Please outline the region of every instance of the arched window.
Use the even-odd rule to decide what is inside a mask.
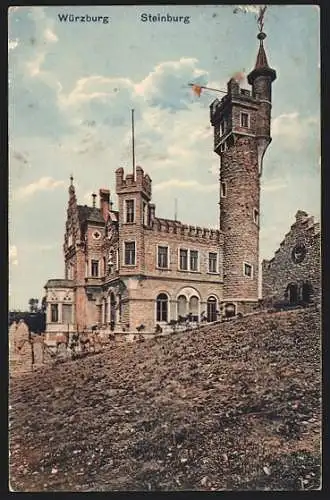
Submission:
[[[178,298],[178,319],[181,315],[181,317],[185,317],[187,314],[187,299],[184,295],[180,295]]]
[[[288,300],[290,304],[296,304],[298,301],[298,288],[297,284],[293,283],[291,283],[290,285],[289,283],[287,290],[287,294]]]
[[[225,306],[224,311],[225,309],[225,317],[230,317],[235,316],[236,312],[236,308],[235,304],[231,303],[227,303]]]
[[[157,296],[156,303],[156,320],[159,322],[167,322],[168,320],[168,298],[166,294],[162,293]]]
[[[112,324],[116,322],[116,298],[113,292],[111,292],[110,295],[110,323]]]
[[[215,297],[209,297],[207,301],[207,321],[209,322],[216,321],[217,319],[217,312],[216,314],[217,308],[217,301]]]
[[[108,323],[108,301],[107,297],[104,301],[104,322],[105,324]]]
[[[199,318],[199,300],[197,296],[193,296],[190,298],[189,305],[189,312],[192,316],[192,321],[194,321],[198,322]]]

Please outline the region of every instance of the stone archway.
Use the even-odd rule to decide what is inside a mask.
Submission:
[[[287,288],[286,293],[286,294],[289,304],[293,304],[291,305],[297,304],[298,300],[298,287],[296,283],[290,283]]]
[[[199,298],[195,295],[194,295],[190,297],[189,302],[189,315],[191,316],[191,320],[194,322],[198,322],[199,320]]]
[[[115,294],[112,292],[110,292],[110,326],[113,330],[116,324],[116,309],[117,307]]]
[[[207,320],[208,322],[212,322],[217,320],[217,300],[214,296],[210,296],[207,300]]]
[[[187,307],[188,303],[187,298],[186,296],[181,294],[181,295],[178,296],[177,303],[177,316],[179,320],[180,316],[182,318],[186,317],[187,313]]]
[[[233,303],[226,303],[224,307],[224,313],[225,317],[232,317],[236,315],[236,305]]]

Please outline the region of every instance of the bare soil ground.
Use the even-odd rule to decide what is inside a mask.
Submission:
[[[219,325],[209,326],[192,333],[183,333],[139,343],[116,345],[111,349],[81,360],[71,361],[10,380],[10,484],[13,491],[90,491],[249,490],[307,490],[320,488],[321,472],[321,394],[320,313],[315,309],[302,310],[247,317]]]

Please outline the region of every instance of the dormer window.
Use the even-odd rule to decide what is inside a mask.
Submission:
[[[249,128],[250,126],[250,119],[249,114],[245,112],[241,112],[240,117],[240,126],[244,128]]]

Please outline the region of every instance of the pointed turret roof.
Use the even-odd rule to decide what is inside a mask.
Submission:
[[[263,39],[267,36],[262,32],[258,34],[258,38],[260,39],[260,44],[257,56],[255,67],[254,69],[267,68],[269,68],[267,58],[264,47],[263,43]]]
[[[266,37],[266,34],[264,32],[260,32],[257,36],[260,42],[259,48],[256,61],[255,67],[247,77],[249,84],[252,84],[255,78],[262,75],[266,76],[270,76],[272,81],[276,79],[276,71],[269,67],[266,54],[263,43],[263,41]]]

